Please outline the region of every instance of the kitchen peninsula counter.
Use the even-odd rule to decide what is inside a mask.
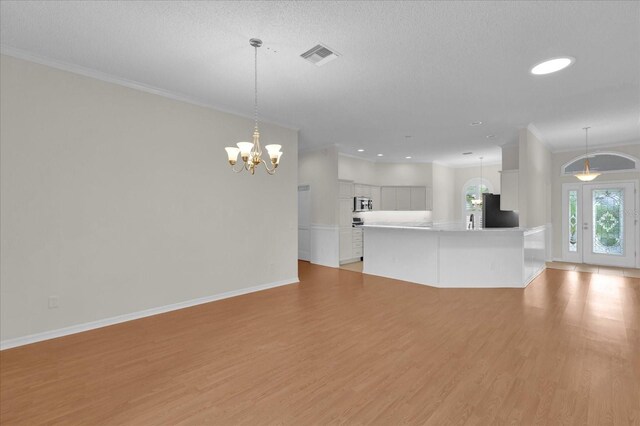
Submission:
[[[523,288],[545,269],[545,227],[527,229],[523,228],[508,228],[468,229],[462,224],[454,224],[435,226],[425,223],[381,223],[363,225],[365,252],[363,273],[376,275],[438,287],[490,288],[505,287]]]

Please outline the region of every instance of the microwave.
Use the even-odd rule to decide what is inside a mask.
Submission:
[[[371,211],[373,208],[373,204],[372,199],[364,197],[354,197],[354,212]]]

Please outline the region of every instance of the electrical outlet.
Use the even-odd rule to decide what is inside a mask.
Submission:
[[[49,296],[48,301],[48,305],[49,309],[53,309],[58,308],[59,304],[59,297],[57,296]]]

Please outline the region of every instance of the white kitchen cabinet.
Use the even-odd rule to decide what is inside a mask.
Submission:
[[[519,211],[519,170],[503,170],[500,177],[501,181],[500,208],[501,210],[512,211]]]
[[[380,191],[381,195],[380,210],[386,211],[397,210],[396,191],[396,187],[381,187]]]
[[[352,181],[339,181],[339,197],[342,198],[353,198],[354,194],[354,185]]]
[[[381,210],[381,206],[380,203],[381,199],[380,192],[381,191],[379,186],[370,186],[370,197],[372,201],[373,206],[373,210]]]
[[[340,229],[339,236],[339,254],[340,262],[348,261],[354,259],[353,250],[353,245],[352,228],[346,228]]]
[[[411,205],[411,187],[396,187],[396,210],[405,211],[412,210]]]
[[[360,228],[353,228],[352,235],[352,254],[353,258],[357,259],[363,256],[363,230]]]
[[[394,187],[380,187],[380,210],[393,211],[422,211],[427,210],[428,203],[431,204],[431,195],[427,195],[427,187],[392,186]]]
[[[426,187],[410,187],[411,194],[410,203],[410,210],[417,211],[422,211],[426,210]]]

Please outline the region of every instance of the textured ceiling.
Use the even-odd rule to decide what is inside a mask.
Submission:
[[[264,119],[300,129],[301,149],[337,143],[342,152],[373,159],[381,152],[385,161],[403,161],[409,154],[413,161],[438,161],[454,165],[474,164],[482,154],[488,162],[500,159],[499,145],[516,141],[518,129],[532,123],[553,151],[583,146],[583,126],[591,125],[590,141],[597,146],[640,141],[640,2],[149,2],[56,2],[1,1],[0,6],[0,40],[5,54],[20,50],[49,59],[100,71],[115,77],[141,83],[247,116],[252,114],[253,53],[247,39],[260,36],[265,44],[259,53],[260,111]],[[561,55],[575,56],[575,65],[556,74],[533,77],[528,70],[539,61]],[[318,43],[326,44],[343,56],[321,67],[315,67],[298,56]],[[468,126],[471,121],[483,121],[482,126]],[[474,151],[473,155],[462,157],[464,151]]]

